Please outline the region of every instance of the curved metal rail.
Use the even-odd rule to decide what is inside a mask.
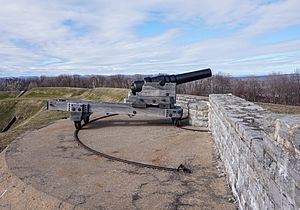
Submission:
[[[75,130],[74,135],[75,141],[81,146],[88,151],[98,156],[100,156],[111,160],[120,162],[137,166],[138,167],[142,167],[154,169],[167,171],[174,172],[179,172],[181,171],[187,173],[192,173],[192,171],[188,168],[181,164],[176,168],[165,167],[161,166],[155,165],[139,162],[134,161],[130,160],[124,159],[110,155],[104,153],[93,149],[85,144],[79,139],[78,135],[81,128],[87,125],[88,124],[99,120],[117,115],[118,114],[112,114],[108,115],[96,118],[88,122],[87,122],[77,129]]]

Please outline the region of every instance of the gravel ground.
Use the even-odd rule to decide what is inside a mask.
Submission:
[[[0,198],[0,209],[153,209],[236,209],[232,196],[226,184],[224,176],[217,169],[218,161],[214,153],[212,141],[209,131],[199,132],[177,128],[170,125],[170,121],[153,118],[135,117],[131,119],[125,116],[114,116],[91,124],[80,131],[79,136],[82,141],[94,149],[122,158],[169,167],[177,167],[182,163],[192,170],[192,174],[162,171],[138,167],[105,159],[94,155],[78,146],[73,139],[74,126],[69,120],[61,120],[41,129],[25,134],[13,142],[0,156]]]

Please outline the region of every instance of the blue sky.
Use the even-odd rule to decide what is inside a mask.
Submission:
[[[223,0],[183,0],[129,0],[125,1],[115,0],[67,0],[63,1],[55,0],[49,1],[27,0],[0,0],[0,77],[19,76],[73,74],[100,74],[104,75],[119,74],[138,74],[177,73],[210,67],[215,73],[220,72],[234,76],[253,75],[264,75],[274,72],[291,73],[300,68],[300,0]]]

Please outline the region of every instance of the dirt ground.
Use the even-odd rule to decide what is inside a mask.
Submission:
[[[214,152],[210,133],[206,131],[202,132],[187,130],[171,126],[170,121],[153,118],[114,116],[93,123],[80,131],[79,136],[82,141],[94,149],[122,158],[163,166],[177,168],[181,163],[192,170],[192,174],[162,171],[134,166],[109,160],[92,154],[76,144],[73,137],[74,125],[68,120],[60,120],[44,128],[28,133],[17,139],[0,155],[0,209],[236,209],[232,196],[225,182],[225,178],[222,173],[217,170],[218,161]]]

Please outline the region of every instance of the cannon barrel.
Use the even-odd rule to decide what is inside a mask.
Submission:
[[[181,74],[173,75],[161,75],[153,77],[147,77],[142,81],[143,80],[134,81],[131,85],[131,89],[133,94],[134,94],[141,91],[143,86],[145,82],[159,82],[161,86],[164,86],[166,82],[167,83],[172,83],[181,84],[197,80],[207,78],[212,76],[212,73],[210,68],[206,69],[190,72]]]

